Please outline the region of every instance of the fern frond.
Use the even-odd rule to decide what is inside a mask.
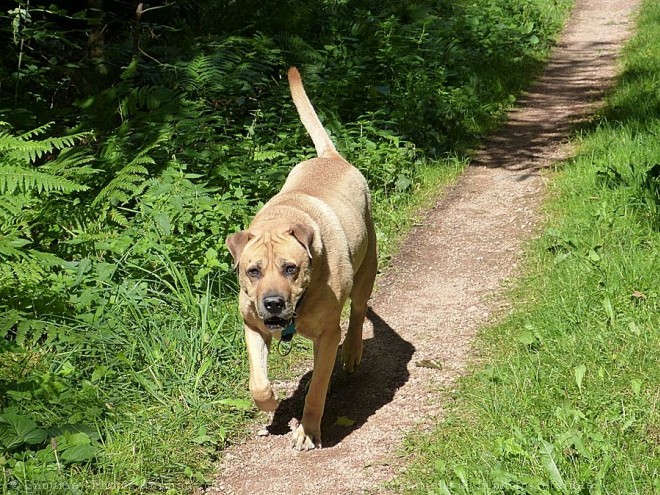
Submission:
[[[8,309],[2,308],[5,310],[0,313],[0,338],[4,339],[9,331],[13,327],[17,324],[23,314],[17,310],[13,309]],[[10,274],[6,273],[5,274],[5,270],[0,268],[0,283],[3,283],[6,278],[9,278]]]
[[[0,194],[13,194],[18,191],[23,193],[35,191],[39,193],[56,191],[66,193],[85,190],[89,188],[84,185],[78,184],[68,179],[50,174],[41,172],[37,170],[14,165],[0,165]]]
[[[7,258],[22,258],[26,257],[25,251],[20,249],[22,247],[30,243],[29,241],[24,239],[0,236],[0,256]]]
[[[291,53],[301,54],[309,61],[317,62],[323,59],[323,55],[311,45],[303,38],[295,34],[285,32],[281,32],[273,37],[277,42],[278,45],[282,47],[284,51]]]
[[[136,114],[142,110],[153,111],[172,101],[176,95],[170,90],[161,86],[141,86],[132,90],[122,98],[119,104],[121,113],[124,119]]]
[[[16,195],[0,195],[0,218],[4,218],[6,221],[16,217],[25,206],[27,204],[28,200],[25,195],[14,194]]]
[[[54,254],[36,250],[32,249],[29,252],[30,257],[36,261],[38,261],[42,266],[46,267],[63,266],[66,262],[61,258]]]
[[[98,194],[92,203],[92,207],[98,206],[104,204],[114,205],[128,202],[129,200],[142,192],[146,186],[146,182],[144,176],[148,174],[148,170],[140,164],[134,164],[135,160],[145,163],[155,163],[148,157],[138,157],[120,170],[117,174]]]
[[[193,92],[198,92],[207,86],[211,85],[215,85],[217,90],[221,90],[223,86],[221,82],[224,76],[211,56],[207,55],[198,55],[190,62],[186,66],[181,79],[181,85],[187,90]]]
[[[50,127],[55,123],[51,121],[36,128],[29,131],[27,131],[22,134],[18,136],[18,139],[25,141],[31,140],[33,137],[41,135],[47,132]]]
[[[90,155],[88,150],[84,150],[73,148],[68,148],[61,151],[56,158],[41,166],[39,170],[58,175],[71,178],[72,177],[81,178],[96,174],[100,171],[91,167],[91,163],[95,162],[96,158],[92,155]]]
[[[21,161],[33,161],[44,154],[53,150],[53,147],[42,141],[26,141],[7,132],[0,132],[0,153],[11,159]]]
[[[0,131],[0,154],[15,160],[34,162],[46,154],[72,147],[78,141],[80,141],[92,134],[88,132],[83,132],[61,137],[49,137],[39,140],[31,139],[36,135],[40,135],[47,131],[50,123],[17,136],[15,136],[7,131]]]
[[[126,227],[129,225],[129,222],[125,215],[115,208],[112,208],[109,212],[108,214],[111,220],[119,225]]]

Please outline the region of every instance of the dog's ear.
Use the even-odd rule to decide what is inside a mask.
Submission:
[[[228,236],[226,240],[226,244],[233,258],[234,262],[234,269],[238,266],[241,254],[245,246],[245,245],[255,236],[247,231],[240,231],[242,232],[235,233]]]
[[[299,243],[301,243],[306,250],[308,255],[310,259],[312,259],[311,248],[314,236],[314,230],[310,226],[302,224],[296,224],[290,229],[289,233],[294,236]]]

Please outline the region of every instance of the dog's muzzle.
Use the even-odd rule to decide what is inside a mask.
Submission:
[[[286,327],[291,321],[294,315],[290,309],[287,310],[287,305],[285,299],[280,296],[267,296],[262,300],[263,312],[263,320],[266,327],[271,331],[279,330]]]
[[[289,325],[291,318],[287,319],[282,318],[278,317],[272,317],[264,319],[264,323],[266,327],[270,330],[274,331],[282,329]]]

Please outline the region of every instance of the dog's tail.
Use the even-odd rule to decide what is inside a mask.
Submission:
[[[296,67],[291,67],[288,72],[288,77],[292,98],[303,124],[311,138],[315,146],[318,156],[322,156],[329,152],[336,152],[336,149],[329,136],[325,130],[316,113],[304,89],[300,75]]]

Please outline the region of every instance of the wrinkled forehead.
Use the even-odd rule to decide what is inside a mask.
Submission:
[[[265,232],[257,235],[247,244],[243,252],[242,259],[248,263],[269,263],[274,260],[287,260],[298,261],[306,258],[306,252],[303,246],[290,234],[286,233],[280,234],[269,232]]]

